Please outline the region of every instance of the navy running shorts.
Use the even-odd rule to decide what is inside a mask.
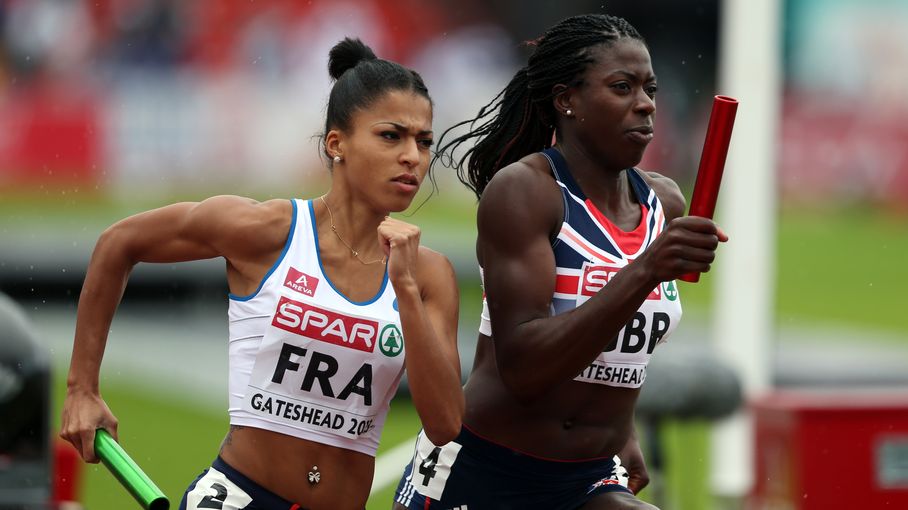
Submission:
[[[395,501],[412,510],[438,509],[471,510],[545,509],[550,510],[573,510],[582,506],[593,497],[604,492],[620,491],[631,493],[627,486],[628,476],[618,457],[573,461],[566,461],[546,459],[519,452],[481,437],[464,426],[456,439],[441,447],[434,446],[422,431],[418,436],[413,460],[406,468],[395,495]]]
[[[262,487],[231,467],[218,456],[213,463],[211,467],[207,469],[189,486],[180,503],[179,510],[200,510],[209,509],[232,510],[305,510],[299,505],[286,500]]]

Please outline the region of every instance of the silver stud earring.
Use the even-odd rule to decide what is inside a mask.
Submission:
[[[333,158],[333,162],[335,163],[339,163],[343,160],[342,159],[340,155],[335,155]]]
[[[566,109],[565,111],[565,115],[569,117],[573,116],[573,111],[570,109]]]

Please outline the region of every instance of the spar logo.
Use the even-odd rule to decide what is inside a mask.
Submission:
[[[395,357],[403,351],[403,338],[401,333],[395,324],[388,324],[383,328],[379,337],[379,346],[382,353],[389,357]]]
[[[582,269],[582,275],[580,281],[579,295],[588,297],[592,296],[604,287],[617,273],[622,268],[600,265],[596,265],[590,262],[585,262]],[[662,288],[658,286],[650,292],[646,299],[651,300],[660,300]]]
[[[318,284],[319,279],[304,273],[290,266],[284,284],[284,286],[303,294],[313,297]]]
[[[378,321],[366,319],[341,314],[287,298],[282,295],[271,325],[300,336],[366,352],[373,352],[378,331]]]

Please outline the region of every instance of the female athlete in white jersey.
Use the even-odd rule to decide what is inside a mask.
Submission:
[[[100,396],[99,371],[109,328],[132,266],[139,262],[165,263],[224,257],[229,287],[229,410],[231,427],[213,464],[189,488],[179,508],[362,510],[368,497],[374,469],[374,455],[388,407],[406,365],[413,401],[431,441],[443,445],[459,433],[464,406],[456,345],[457,289],[452,266],[444,256],[420,245],[420,229],[387,215],[407,209],[427,174],[432,142],[432,103],[420,75],[395,63],[379,59],[359,40],[344,39],[330,51],[329,72],[335,81],[328,103],[323,148],[331,166],[332,184],[327,194],[312,200],[271,200],[263,202],[236,196],[218,196],[196,203],[180,203],[128,217],[105,230],[94,249],[80,298],[61,436],[72,443],[87,463],[99,461],[92,446],[97,427],[117,436],[117,420]]]
[[[635,169],[653,136],[656,84],[648,50],[639,33],[623,19],[604,15],[583,15],[562,20],[537,41],[527,64],[477,117],[464,123],[472,130],[438,149],[440,154],[452,152],[464,141],[477,141],[457,164],[461,180],[479,196],[477,254],[484,280],[485,302],[475,363],[465,389],[467,406],[462,433],[447,445],[435,445],[431,438],[419,437],[413,462],[407,467],[396,496],[397,509],[629,509],[654,508],[633,496],[647,484],[646,470],[634,430],[634,408],[652,351],[676,325],[682,309],[673,280],[684,273],[708,271],[719,242],[727,239],[710,219],[683,216],[686,203],[676,184],[665,177]]]

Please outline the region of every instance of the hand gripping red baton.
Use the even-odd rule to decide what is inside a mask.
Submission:
[[[689,210],[689,215],[712,219],[714,213],[738,104],[736,99],[725,96],[717,95],[714,99],[711,113]],[[688,282],[699,282],[700,273],[688,273],[681,276],[681,280]]]

